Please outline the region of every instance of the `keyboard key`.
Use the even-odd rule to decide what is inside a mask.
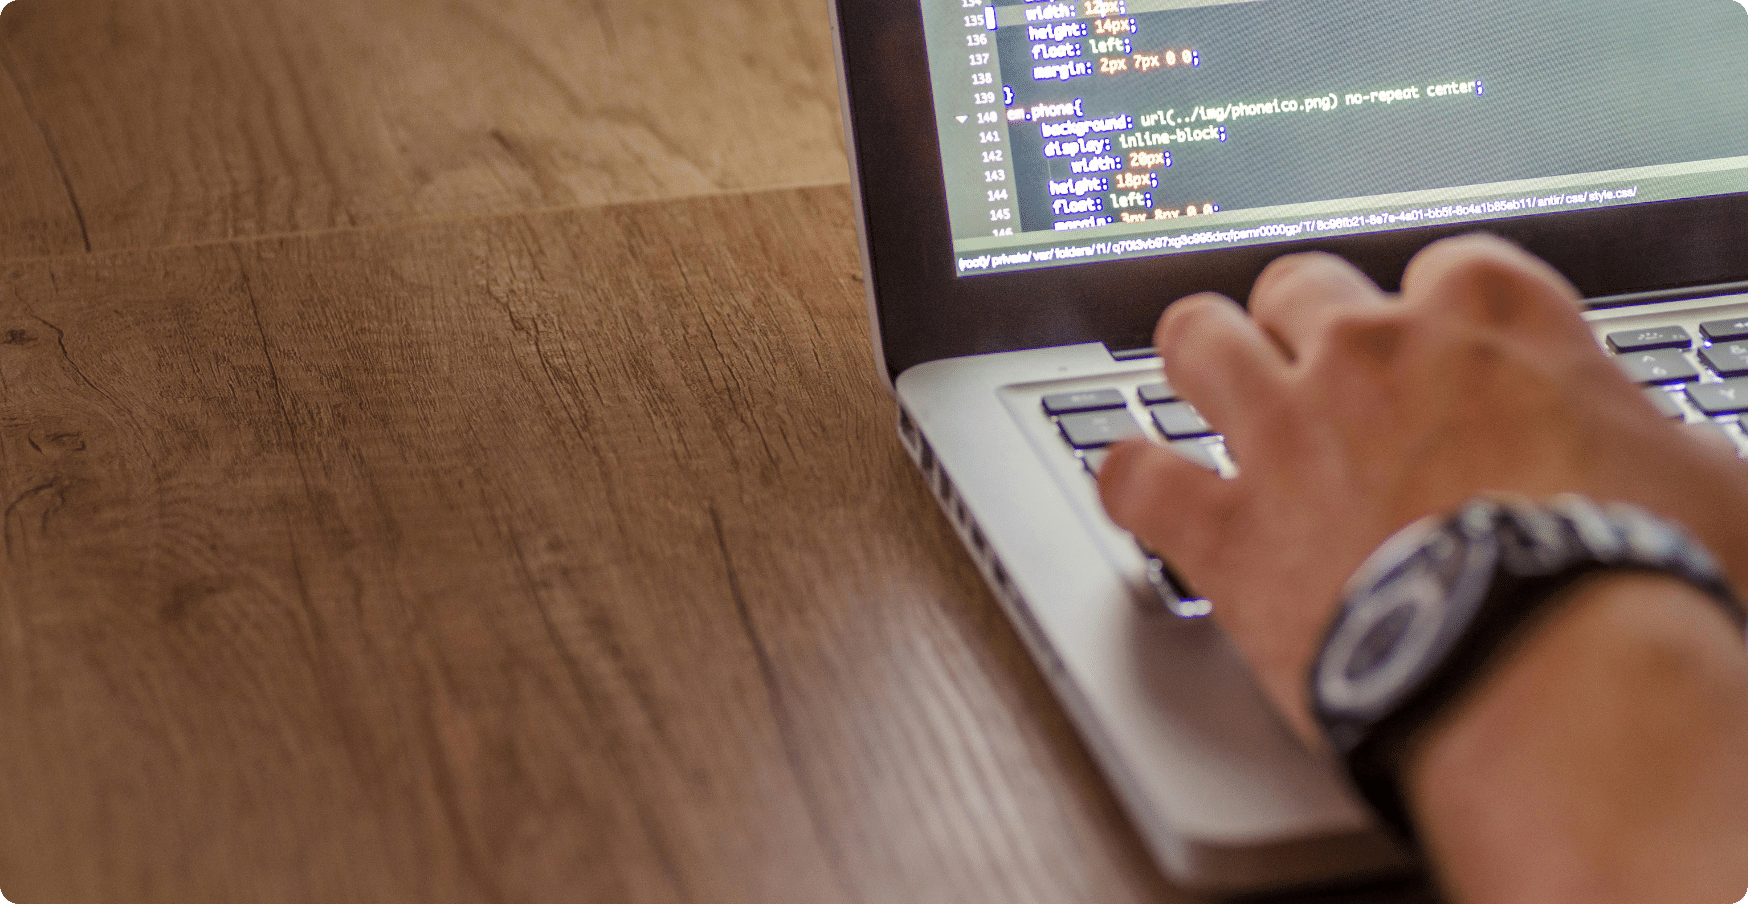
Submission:
[[[1681,351],[1674,349],[1659,349],[1618,355],[1616,361],[1631,379],[1642,384],[1685,382],[1695,380],[1700,376],[1698,370]]]
[[[1043,405],[1046,412],[1053,415],[1059,415],[1073,412],[1122,408],[1126,404],[1123,395],[1116,389],[1097,390],[1052,394],[1044,396]]]
[[[1186,440],[1169,443],[1170,448],[1175,452],[1207,470],[1219,473],[1220,465],[1214,455],[1212,445],[1201,440]],[[1095,478],[1110,454],[1109,447],[1099,447],[1084,450],[1079,453],[1084,468]]]
[[[1162,599],[1168,602],[1168,608],[1176,615],[1186,618],[1195,618],[1205,616],[1211,612],[1211,608],[1205,599],[1177,576],[1165,561],[1143,547],[1142,551],[1147,560],[1147,576],[1149,581],[1158,591]]]
[[[1196,464],[1210,471],[1218,473],[1220,469],[1220,464],[1214,456],[1212,448],[1208,443],[1196,440],[1176,441],[1170,444],[1171,449]]]
[[[1644,390],[1645,394],[1659,413],[1668,418],[1675,419],[1684,419],[1684,412],[1671,393],[1657,388]]]
[[[1714,342],[1718,342],[1748,339],[1748,318],[1740,318],[1705,322],[1700,325],[1700,331],[1707,340]]]
[[[1748,375],[1748,342],[1736,342],[1725,345],[1716,345],[1700,350],[1700,356],[1708,367],[1725,377]]]
[[[1733,448],[1738,448],[1735,439],[1724,425],[1715,421],[1708,420],[1687,425],[1687,428],[1712,436]]]
[[[1679,326],[1670,326],[1612,333],[1607,336],[1608,345],[1617,352],[1628,352],[1655,349],[1686,349],[1691,347],[1693,341],[1685,329]]]
[[[1143,403],[1149,405],[1167,402],[1176,400],[1178,397],[1174,390],[1168,383],[1160,382],[1152,384],[1146,384],[1138,387],[1138,394]]]
[[[1186,402],[1172,402],[1148,407],[1160,432],[1170,439],[1182,439],[1208,435],[1214,432],[1210,425]]]
[[[1748,411],[1748,377],[1738,377],[1718,383],[1691,383],[1686,388],[1687,395],[1694,405],[1707,415],[1719,415]]]
[[[1126,410],[1118,410],[1080,412],[1063,415],[1058,420],[1061,431],[1070,444],[1077,449],[1098,448],[1125,439],[1143,436],[1140,426]]]

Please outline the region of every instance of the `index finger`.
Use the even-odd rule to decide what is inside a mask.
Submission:
[[[1336,256],[1320,252],[1309,252],[1279,257],[1259,275],[1251,291],[1249,309],[1252,317],[1288,355],[1296,360],[1306,357],[1322,336],[1324,327],[1332,320],[1346,313],[1384,305],[1385,298],[1381,290],[1352,264]]]
[[[1215,430],[1243,440],[1255,431],[1248,422],[1269,406],[1262,404],[1284,391],[1288,362],[1280,350],[1264,335],[1259,327],[1234,301],[1215,294],[1203,294],[1182,299],[1168,308],[1156,329],[1156,344],[1170,381]]]

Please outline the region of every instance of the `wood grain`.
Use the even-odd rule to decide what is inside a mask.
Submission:
[[[10,74],[12,68],[4,44],[0,44],[0,259],[88,251],[74,200],[60,177],[60,170]],[[10,23],[0,19],[0,37]]]
[[[0,203],[0,259],[63,250],[146,248],[269,234],[566,206],[592,205],[842,181],[846,176],[826,8],[822,0],[740,0],[728,4],[675,0],[20,0],[0,18],[0,56],[16,88],[0,84],[0,137],[0,177],[0,200],[29,196],[29,204]],[[84,235],[76,244],[66,240],[67,196],[83,215]],[[47,143],[26,158],[14,158],[16,141]],[[44,238],[46,216],[61,215]]]
[[[1159,879],[896,442],[890,403],[871,375],[846,190],[819,189],[3,265],[0,269],[0,461],[6,555],[0,589],[0,887],[15,901],[85,901],[1114,902],[1181,900]]]

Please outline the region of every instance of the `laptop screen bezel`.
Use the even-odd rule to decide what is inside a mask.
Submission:
[[[1459,224],[965,277],[956,274],[919,0],[834,0],[846,109],[876,328],[888,375],[895,376],[917,363],[966,355],[1100,341],[1113,351],[1146,347],[1159,314],[1169,301],[1201,291],[1221,292],[1242,302],[1261,268],[1282,254],[1319,249],[1346,257],[1386,290],[1394,291],[1406,262],[1422,247],[1441,238],[1484,229],[1519,243],[1563,271],[1586,298],[1600,301],[1637,294],[1718,286],[1748,279],[1748,193],[1491,220],[1484,224]]]

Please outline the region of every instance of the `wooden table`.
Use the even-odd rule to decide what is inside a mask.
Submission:
[[[19,904],[90,902],[1095,902],[1188,901],[1160,877],[898,445],[869,353],[824,5],[810,0],[252,0],[19,0],[0,17],[0,482],[5,549],[0,595],[0,890]],[[1316,900],[1426,901],[1415,883]]]

